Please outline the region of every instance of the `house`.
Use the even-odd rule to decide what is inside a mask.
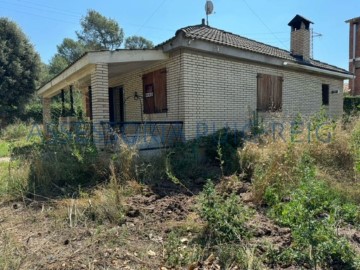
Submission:
[[[355,76],[355,78],[349,81],[349,87],[351,95],[356,96],[360,95],[360,33],[359,29],[360,17],[356,17],[346,21],[346,23],[349,23],[349,69]]]
[[[274,115],[286,118],[300,114],[307,115],[315,113],[324,105],[331,117],[339,117],[343,111],[343,80],[353,78],[352,74],[343,69],[312,59],[310,53],[310,21],[298,15],[290,22],[291,48],[287,51],[205,25],[204,19],[202,24],[179,29],[173,37],[151,50],[124,50],[87,52],[61,73],[39,89],[38,93],[43,99],[43,115],[45,124],[50,121],[50,101],[52,97],[74,87],[82,90],[86,115],[93,122],[95,144],[101,148],[108,142],[108,132],[117,128],[121,133],[128,126],[133,134],[145,133],[150,134],[176,134],[175,130],[181,129],[186,139],[191,139],[210,130],[215,130],[225,126],[240,128],[248,123],[249,111],[258,111],[264,118],[269,119]]]

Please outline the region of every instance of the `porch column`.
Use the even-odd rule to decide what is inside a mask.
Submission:
[[[48,126],[50,125],[51,121],[51,98],[44,98],[42,99],[43,111],[43,129],[45,137],[47,134],[48,136]]]
[[[108,90],[109,86],[108,77],[108,64],[104,63],[98,63],[95,67],[95,71],[91,75],[92,106],[93,136],[94,142],[98,149],[103,149],[105,145],[105,140],[103,132],[103,128],[100,122],[109,122],[109,103]]]

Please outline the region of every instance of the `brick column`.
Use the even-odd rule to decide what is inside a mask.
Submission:
[[[50,125],[51,121],[51,98],[44,98],[42,99],[43,111],[43,128],[45,136],[48,135],[48,126]]]
[[[104,149],[105,143],[103,129],[101,122],[109,122],[109,103],[108,90],[109,86],[108,75],[108,65],[103,63],[98,63],[95,67],[95,71],[91,75],[92,102],[93,118],[93,136],[94,142],[98,149]]]

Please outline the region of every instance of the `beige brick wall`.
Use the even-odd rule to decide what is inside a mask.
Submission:
[[[51,98],[44,98],[42,99],[43,111],[43,123],[44,133],[47,134],[48,134],[48,127],[51,123]]]
[[[108,71],[108,65],[103,63],[98,63],[95,67],[95,71],[91,75],[92,102],[93,118],[93,126],[94,130],[93,134],[95,143],[99,148],[103,148],[105,144],[104,138],[104,134],[102,128],[103,127],[99,124],[103,121],[109,121],[109,105],[108,90],[109,86]]]
[[[125,108],[125,121],[183,121],[184,117],[183,76],[183,61],[181,52],[179,51],[170,55],[169,59],[163,62],[132,72],[126,74],[110,80],[110,87],[122,86],[124,90]],[[141,96],[143,96],[143,90],[142,75],[155,70],[163,68],[166,68],[167,72],[167,97],[168,113],[142,114],[142,107],[143,99],[135,100],[133,97],[136,91]],[[140,119],[142,115],[143,119]]]
[[[322,102],[322,84],[330,84],[330,90],[340,90],[341,94],[330,94],[329,114],[334,117],[342,115],[342,80],[302,73],[274,67],[243,62],[233,59],[211,56],[203,53],[187,51],[183,55],[184,68],[185,126],[185,133],[187,138],[192,138],[199,134],[213,132],[225,126],[242,129],[247,122],[251,111],[256,110],[257,88],[257,74],[262,73],[280,76],[284,77],[283,88],[283,110],[279,117],[290,119],[299,113],[304,116],[308,116],[320,110]],[[200,123],[206,123],[208,131],[204,130]]]
[[[330,84],[330,90],[340,90],[341,94],[330,94],[329,114],[334,117],[342,115],[342,80],[328,77],[308,74],[290,70],[240,61],[236,59],[221,57],[193,51],[186,50],[176,52],[171,54],[169,60],[150,66],[146,68],[117,77],[109,82],[110,87],[123,86],[126,101],[125,110],[125,121],[177,121],[185,121],[185,134],[188,139],[193,138],[198,134],[211,133],[225,126],[241,129],[248,123],[249,116],[256,109],[257,87],[257,74],[262,73],[280,76],[284,77],[283,88],[283,110],[280,114],[276,112],[276,118],[280,116],[285,119],[291,119],[299,113],[306,117],[311,115],[320,110],[322,101],[322,84]],[[135,92],[143,96],[142,75],[165,67],[167,71],[167,83],[168,113],[144,114],[141,120],[141,102],[133,99]],[[265,120],[271,120],[274,116],[268,114],[264,115]],[[200,123],[206,123],[207,129]]]

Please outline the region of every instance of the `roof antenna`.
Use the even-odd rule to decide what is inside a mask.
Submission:
[[[208,16],[212,14],[214,9],[214,6],[212,2],[213,1],[207,0],[205,6],[206,15],[206,19],[207,23],[206,21],[207,26],[209,26],[209,21]]]

